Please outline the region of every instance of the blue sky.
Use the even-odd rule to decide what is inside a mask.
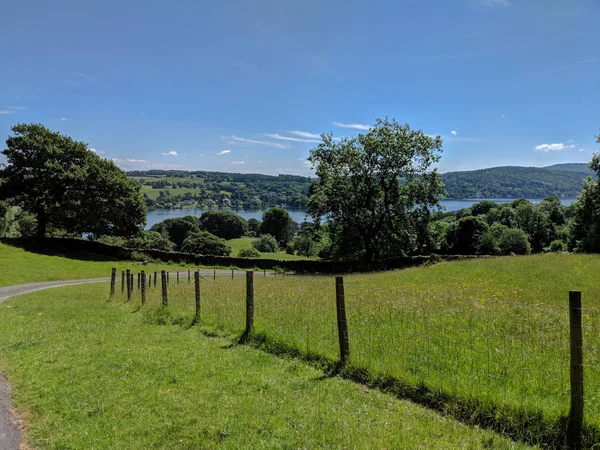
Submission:
[[[335,136],[353,136],[380,117],[389,117],[444,138],[444,152],[440,165],[441,171],[474,169],[499,165],[543,166],[560,162],[587,162],[598,148],[594,138],[600,127],[600,0],[510,0],[336,1],[318,0],[188,1],[37,1],[3,2],[0,17],[0,135],[7,136],[16,122],[38,122],[88,143],[91,148],[127,169],[163,168],[246,172],[311,174],[305,160],[321,132],[333,132]]]

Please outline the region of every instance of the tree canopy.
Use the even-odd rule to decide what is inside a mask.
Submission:
[[[202,229],[219,237],[225,239],[232,239],[242,237],[247,230],[247,222],[240,216],[231,211],[223,210],[213,210],[202,213],[199,221]]]
[[[229,256],[231,252],[231,248],[226,244],[224,240],[206,231],[198,231],[190,234],[184,241],[181,248],[182,252],[206,255]]]
[[[73,233],[91,232],[100,235],[115,235],[130,236],[136,234],[143,228],[146,218],[146,209],[139,186],[111,161],[101,158],[87,148],[87,144],[50,130],[41,124],[17,124],[10,129],[15,134],[6,140],[7,148],[2,152],[8,161],[6,167],[0,170],[0,199],[6,199],[12,204],[19,206],[35,215],[37,220],[37,237],[44,238],[48,225]]]
[[[366,259],[392,257],[418,251],[426,234],[430,208],[437,204],[442,187],[441,180],[436,170],[430,167],[440,159],[442,148],[441,137],[431,137],[420,130],[412,130],[408,124],[402,126],[394,120],[386,120],[377,119],[375,125],[366,133],[336,141],[331,134],[322,136],[322,141],[311,153],[309,160],[315,168],[318,179],[311,184],[308,212],[317,223],[324,217],[334,225],[330,227],[335,243],[335,257],[340,258],[360,257]]]
[[[276,239],[279,246],[284,247],[293,237],[297,228],[297,224],[292,219],[288,212],[281,208],[276,207],[268,210],[263,213],[263,220],[261,224],[261,234],[270,234]]]

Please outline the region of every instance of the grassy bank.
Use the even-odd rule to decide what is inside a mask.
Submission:
[[[240,250],[250,248],[252,248],[252,242],[256,239],[249,237],[240,238],[228,240],[226,242],[232,249],[231,256],[237,256]],[[284,249],[274,253],[259,252],[262,258],[266,259],[289,260],[295,260],[318,259],[316,258],[308,258],[303,256],[297,255],[291,255],[286,253]]]
[[[198,327],[156,325],[171,322],[170,317],[151,305],[139,311],[139,303],[106,302],[108,286],[103,284],[71,287],[32,294],[0,304],[0,369],[8,376],[13,388],[16,406],[25,415],[27,441],[41,449],[87,448],[128,449],[151,448],[248,448],[440,448],[524,448],[487,431],[468,427],[415,405],[336,377],[324,377],[322,372],[295,360],[283,360],[246,346],[233,345],[230,339],[205,337]],[[217,285],[232,293],[230,286],[217,281]]]
[[[49,255],[32,252],[0,243],[0,287],[4,286],[35,282],[93,278],[110,276],[111,267],[116,267],[120,270],[127,268],[151,271],[174,270],[182,265],[164,264],[149,264],[145,266],[135,262],[127,261],[117,261],[102,255],[72,254],[67,256]]]
[[[591,255],[548,255],[462,261],[384,273],[345,276],[351,355],[348,375],[374,385],[396,383],[394,389],[402,394],[451,413],[465,420],[504,430],[521,439],[544,443],[562,439],[564,429],[561,417],[569,412],[569,353],[568,290],[577,289],[583,291],[584,358],[586,409],[586,424],[600,428],[600,290],[595,277],[600,267],[600,257]],[[254,281],[256,336],[270,346],[294,350],[311,358],[323,358],[332,361],[338,357],[334,279],[330,277],[266,277],[258,273]],[[234,280],[226,278],[202,281],[202,325],[242,334],[245,322],[245,280],[241,277]],[[192,285],[170,285],[170,310],[184,322],[192,320],[195,307]],[[159,290],[150,290],[149,305],[158,305]],[[592,432],[592,439],[600,439]]]

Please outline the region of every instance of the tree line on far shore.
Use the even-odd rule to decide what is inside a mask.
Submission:
[[[575,205],[564,207],[557,197],[549,197],[536,206],[523,198],[504,205],[484,201],[457,212],[436,212],[443,189],[442,178],[433,167],[441,159],[442,139],[387,119],[378,121],[364,134],[338,140],[326,133],[309,158],[318,176],[310,183],[307,211],[313,221],[295,224],[284,209],[273,208],[265,212],[262,223],[254,219],[247,221],[230,211],[208,211],[198,218],[191,216],[163,221],[144,232],[146,208],[140,185],[131,179],[111,161],[101,158],[82,143],[35,123],[14,125],[3,154],[8,162],[0,170],[0,236],[80,236],[85,232],[89,238],[139,249],[155,248],[195,253],[229,255],[231,250],[224,240],[253,235],[255,250],[263,252],[284,249],[289,253],[337,260],[352,259],[372,260],[419,254],[523,254],[548,251],[600,252],[600,186],[597,179],[587,178]],[[588,167],[600,176],[600,155],[596,154]],[[258,253],[248,249],[240,256],[255,257]]]

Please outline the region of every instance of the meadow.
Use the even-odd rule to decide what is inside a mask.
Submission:
[[[414,404],[335,376],[330,376],[296,359],[282,359],[245,345],[236,345],[230,336],[207,337],[200,327],[176,321],[169,313],[153,305],[140,309],[139,299],[126,304],[118,299],[107,303],[108,283],[74,286],[19,297],[0,304],[0,371],[7,375],[12,387],[15,405],[24,418],[27,444],[40,449],[196,449],[200,448],[247,449],[335,448],[520,449],[527,447],[485,430],[470,427]],[[223,300],[239,293],[224,277],[218,278],[211,286],[222,290]],[[212,302],[214,306],[223,310],[229,305]],[[207,303],[206,320],[210,317]]]
[[[249,237],[241,237],[243,238],[231,239],[226,241],[227,245],[228,245],[232,248],[231,256],[237,256],[240,250],[250,248],[252,248],[252,242],[256,239]],[[290,260],[296,260],[317,259],[316,257],[310,258],[300,255],[291,255],[286,253],[284,249],[274,253],[259,252],[262,258],[265,259]]]
[[[397,380],[401,395],[441,404],[434,406],[464,420],[502,428],[517,438],[542,444],[560,438],[561,423],[569,408],[569,327],[568,290],[582,290],[583,296],[585,397],[586,401],[585,418],[587,425],[597,430],[600,426],[600,291],[594,276],[600,268],[600,257],[593,255],[545,254],[541,255],[451,262],[391,272],[345,276],[346,306],[348,317],[351,354],[346,374],[367,384],[389,384],[389,379]],[[338,358],[334,278],[330,277],[298,276],[266,277],[255,273],[255,330],[252,340],[256,345],[278,352],[283,349],[309,358],[333,362]],[[209,330],[223,330],[241,335],[245,325],[245,278],[201,279],[201,326]],[[171,282],[169,289],[169,319],[177,323],[192,323],[194,312],[193,285],[185,283],[178,285]],[[148,309],[157,308],[160,301],[160,290],[152,288],[148,293]],[[597,432],[590,431],[591,439],[598,439]]]

